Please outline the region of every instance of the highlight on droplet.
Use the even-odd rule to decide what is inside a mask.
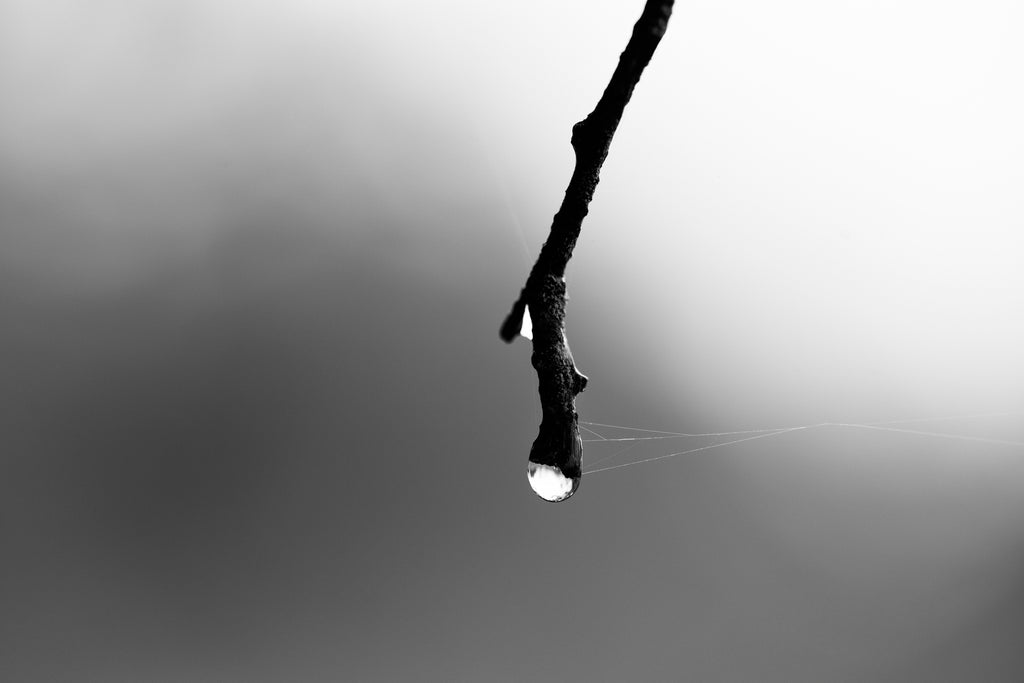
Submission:
[[[521,336],[529,340],[533,340],[533,328],[528,305],[525,305],[520,334]]]
[[[566,477],[560,469],[554,466],[541,464],[530,461],[528,465],[528,477],[531,487],[540,498],[550,502],[558,502],[566,500],[574,494],[578,488],[581,481],[581,477]]]

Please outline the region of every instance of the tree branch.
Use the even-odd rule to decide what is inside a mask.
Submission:
[[[512,342],[521,331],[525,307],[529,307],[533,324],[533,346],[532,363],[538,374],[542,414],[540,429],[530,453],[530,463],[557,468],[564,477],[572,480],[572,488],[560,501],[575,492],[582,474],[582,448],[574,397],[585,389],[588,379],[577,370],[566,340],[564,326],[566,294],[564,273],[580,233],[582,223],[599,180],[599,173],[624,110],[641,75],[665,32],[673,4],[672,0],[648,0],[606,89],[593,111],[573,127],[571,141],[576,156],[576,164],[562,203],[553,220],[549,235],[518,299],[501,327],[501,339]]]

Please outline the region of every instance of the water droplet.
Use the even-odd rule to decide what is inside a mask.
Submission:
[[[530,461],[528,465],[528,477],[531,487],[538,496],[547,501],[558,502],[565,500],[573,495],[578,488],[581,480],[579,476],[570,478],[564,475],[560,469],[554,466],[540,464]]]

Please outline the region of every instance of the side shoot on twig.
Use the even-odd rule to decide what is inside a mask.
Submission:
[[[565,270],[579,236],[582,223],[599,180],[599,173],[624,110],[640,77],[665,32],[673,4],[672,0],[649,0],[634,28],[631,37],[605,90],[594,110],[583,120],[573,126],[571,140],[576,163],[562,203],[553,220],[550,232],[519,296],[501,327],[500,337],[509,344],[521,333],[527,309],[532,322],[533,336],[532,363],[538,374],[542,421],[529,456],[528,474],[531,485],[543,499],[555,502],[567,499],[578,489],[582,476],[582,446],[574,397],[585,389],[588,379],[577,370],[565,336]]]

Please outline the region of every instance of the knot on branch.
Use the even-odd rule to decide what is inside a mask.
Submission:
[[[575,373],[575,393],[577,394],[581,393],[585,390],[588,383],[589,382],[589,378],[581,373],[577,370]]]
[[[571,142],[572,147],[578,152],[582,149],[585,149],[591,145],[591,140],[587,133],[592,129],[588,124],[590,116],[574,124],[572,129]]]
[[[595,110],[583,120],[575,124],[572,130],[571,143],[578,161],[583,161],[585,167],[589,165],[595,176],[608,153],[613,136],[620,120],[619,116],[600,114]]]

